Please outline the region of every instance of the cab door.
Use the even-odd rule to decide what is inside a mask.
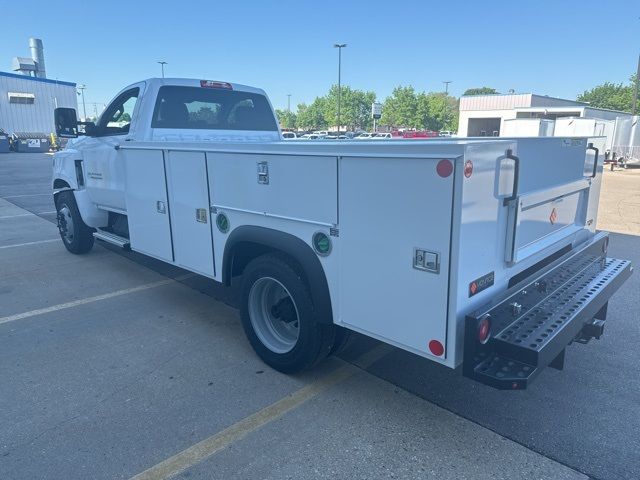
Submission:
[[[91,134],[82,139],[82,148],[87,191],[92,201],[100,207],[110,210],[122,212],[126,211],[125,192],[125,168],[121,153],[117,148],[131,138],[140,98],[144,90],[145,82],[140,82],[129,87],[120,93],[116,97],[103,112]]]

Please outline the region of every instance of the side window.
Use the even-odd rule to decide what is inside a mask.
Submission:
[[[135,106],[139,95],[139,88],[134,88],[125,92],[115,99],[105,110],[101,116],[97,126],[99,135],[119,135],[128,133]]]

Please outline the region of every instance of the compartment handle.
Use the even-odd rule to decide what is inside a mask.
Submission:
[[[592,173],[590,177],[595,178],[597,171],[598,158],[599,154],[599,149],[596,147],[594,147],[593,143],[589,143],[587,147],[587,150],[594,150],[595,154],[594,163]]]
[[[511,149],[507,149],[506,152],[505,157],[514,161],[514,172],[513,187],[512,192],[510,196],[504,198],[503,205],[507,205],[518,197],[519,175],[520,163],[520,158],[514,155]]]

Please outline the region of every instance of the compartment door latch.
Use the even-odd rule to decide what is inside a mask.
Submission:
[[[269,173],[268,162],[263,161],[257,163],[257,176],[258,184],[269,185]]]
[[[436,252],[418,248],[414,248],[413,263],[413,268],[420,270],[429,272],[439,274],[440,270],[440,254]]]

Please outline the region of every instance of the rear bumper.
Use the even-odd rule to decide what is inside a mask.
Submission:
[[[599,338],[603,331],[607,303],[610,298],[631,274],[633,269],[629,261],[606,258],[608,239],[607,233],[600,233],[584,246],[568,253],[532,276],[514,286],[490,304],[466,317],[463,370],[465,376],[499,389],[525,389],[546,365],[562,369],[565,347],[574,340],[584,344],[592,338]],[[491,335],[484,345],[478,339],[478,324],[483,318],[488,318],[491,324]]]

